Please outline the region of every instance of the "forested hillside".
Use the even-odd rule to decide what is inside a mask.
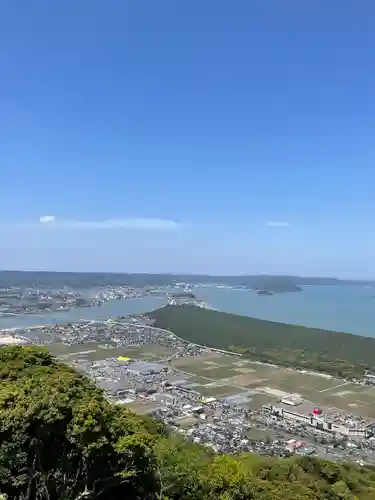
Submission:
[[[340,377],[363,377],[366,368],[375,371],[375,339],[348,334],[279,323],[203,309],[195,306],[167,306],[148,314],[156,320],[156,326],[170,330],[179,336],[189,341],[222,349],[230,349],[244,354],[250,358],[261,361],[324,372]]]
[[[71,286],[79,289],[88,287],[125,285],[137,287],[149,286],[164,286],[179,282],[194,284],[209,283],[224,284],[232,286],[243,286],[250,289],[263,288],[279,291],[295,291],[299,285],[339,285],[375,284],[371,282],[346,280],[340,280],[333,278],[326,278],[291,276],[257,275],[229,276],[193,275],[134,273],[67,272],[31,271],[1,270],[0,275],[0,287],[32,287],[36,286],[58,288],[66,286]]]
[[[119,406],[111,405],[88,380],[54,359],[43,348],[29,347],[8,347],[0,350],[0,493],[4,498],[26,500],[32,499],[61,500],[96,499],[145,500],[149,499],[178,500],[243,500],[248,499],[271,500],[333,500],[346,499],[373,500],[375,496],[375,473],[372,469],[338,464],[312,458],[282,459],[271,459],[249,454],[239,456],[215,455],[200,447],[167,435],[166,429],[159,423],[136,415]]]

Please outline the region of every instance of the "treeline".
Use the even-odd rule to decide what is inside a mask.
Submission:
[[[0,349],[0,498],[26,500],[76,500],[81,499],[120,500],[250,500],[330,500],[349,499],[370,500],[375,498],[375,471],[370,468],[348,465],[341,465],[313,458],[270,459],[247,453],[239,456],[216,455],[205,449],[168,435],[166,428],[156,421],[138,416],[120,406],[110,404],[90,381],[56,360],[45,349],[33,347],[8,347]]]
[[[181,282],[195,284],[207,283],[226,284],[232,286],[242,286],[253,289],[265,289],[279,291],[294,291],[301,285],[339,285],[374,284],[373,282],[338,280],[334,278],[317,278],[293,276],[254,275],[232,276],[188,275],[134,273],[130,274],[124,273],[93,273],[33,271],[0,271],[0,287],[42,287],[61,288],[65,286],[70,286],[78,289],[96,286],[117,285],[125,285],[137,287],[150,286],[167,286],[173,283]]]
[[[154,318],[158,327],[170,330],[179,336],[189,341],[222,349],[228,349],[242,353],[253,360],[272,363],[290,367],[295,367],[328,373],[337,377],[352,378],[363,378],[365,368],[375,372],[375,339],[361,336],[285,324],[219,312],[187,305],[185,306],[167,306],[148,314]]]

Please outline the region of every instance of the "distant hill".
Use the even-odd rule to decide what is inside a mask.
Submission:
[[[130,273],[102,273],[98,272],[92,273],[64,272],[14,271],[0,271],[0,288],[13,287],[29,287],[33,286],[59,288],[67,286],[82,288],[111,285],[125,285],[137,287],[149,286],[163,286],[174,283],[209,284],[222,284],[232,286],[240,286],[253,289],[265,289],[276,292],[285,291],[296,291],[296,287],[307,285],[347,285],[370,284],[375,285],[375,281],[360,281],[340,280],[328,277],[310,277],[271,275],[214,276],[208,275],[164,274]]]

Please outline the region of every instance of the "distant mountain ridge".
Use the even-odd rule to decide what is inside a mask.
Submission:
[[[306,285],[375,285],[375,281],[365,280],[342,280],[330,277],[305,277],[289,275],[250,275],[224,276],[175,274],[121,273],[61,272],[4,270],[0,272],[0,288],[9,287],[25,287],[29,286],[54,287],[70,286],[75,287],[90,287],[112,285],[125,285],[139,287],[150,285],[167,285],[172,283],[211,284],[222,284],[230,286],[257,289],[265,289],[273,291],[295,291],[298,287]]]

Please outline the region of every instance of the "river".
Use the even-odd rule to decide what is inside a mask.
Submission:
[[[159,297],[147,296],[145,297],[122,300],[112,300],[105,302],[98,306],[75,308],[65,311],[49,312],[38,314],[22,314],[14,316],[8,316],[0,317],[0,328],[19,328],[33,326],[56,324],[62,324],[82,320],[104,320],[117,317],[148,312],[160,308],[166,304],[166,299]]]
[[[220,311],[254,317],[267,320],[351,333],[368,336],[375,337],[375,291],[372,287],[354,286],[314,286],[304,287],[303,292],[280,294],[269,296],[258,296],[254,292],[246,290],[236,290],[214,286],[204,286],[193,289],[196,296],[208,303],[208,305]],[[165,305],[167,301],[161,297],[146,296],[141,298],[122,300],[114,300],[106,302],[99,306],[72,309],[68,311],[63,311],[33,315],[22,315],[6,317],[0,317],[0,328],[11,328],[33,326],[46,324],[74,322],[80,320],[103,320],[124,315],[149,312]]]

